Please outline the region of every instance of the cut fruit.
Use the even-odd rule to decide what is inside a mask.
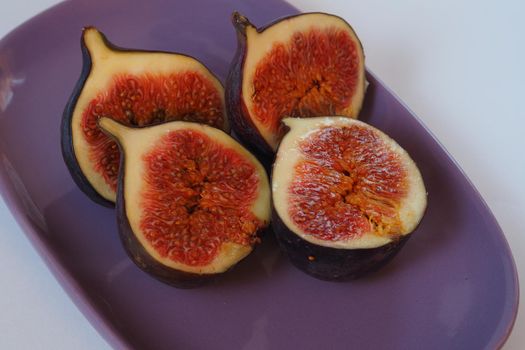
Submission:
[[[270,188],[265,170],[255,157],[223,131],[203,124],[177,121],[141,128],[129,128],[109,118],[101,118],[98,125],[107,133],[116,139],[122,154],[121,171],[119,175],[116,207],[120,237],[129,255],[138,266],[162,281],[178,287],[194,287],[226,271],[249,254],[259,239],[258,235],[270,222]]]
[[[348,23],[338,16],[321,13],[309,13],[288,17],[277,21],[264,28],[258,29],[245,17],[235,12],[232,17],[232,21],[237,31],[238,45],[237,52],[232,63],[226,85],[226,103],[235,133],[247,144],[256,149],[263,157],[273,155],[284,133],[284,129],[281,123],[282,117],[311,117],[327,115],[338,115],[357,118],[363,101],[366,81],[365,76],[364,55],[361,44],[355,33]]]
[[[173,120],[180,120],[200,122],[228,131],[229,126],[225,108],[223,87],[217,79],[202,63],[191,57],[181,54],[162,52],[142,51],[118,48],[108,42],[104,35],[93,27],[84,29],[81,42],[83,57],[83,67],[81,76],[64,112],[61,131],[63,156],[73,178],[82,191],[95,201],[106,206],[114,206],[120,155],[116,144],[97,127],[97,120],[102,117],[108,117],[130,126],[145,126]]]
[[[378,269],[392,258],[402,247],[422,218],[426,207],[426,192],[420,172],[408,154],[392,139],[374,127],[359,121],[343,117],[320,117],[307,119],[287,118],[282,121],[291,129],[284,137],[278,149],[272,175],[272,190],[274,210],[272,225],[281,246],[295,265],[312,276],[322,279],[333,280],[356,278]]]

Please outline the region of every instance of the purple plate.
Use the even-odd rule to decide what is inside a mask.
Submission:
[[[259,25],[298,11],[280,0],[257,1],[195,0],[190,1],[156,0],[152,1],[80,0],[63,3],[40,15],[18,28],[0,42],[0,190],[11,211],[45,261],[76,304],[104,337],[117,348],[172,349],[337,349],[476,349],[500,347],[509,335],[517,312],[518,284],[515,266],[503,233],[485,203],[455,162],[416,117],[372,75],[361,118],[388,133],[410,153],[421,169],[429,194],[429,206],[421,225],[399,255],[385,268],[371,277],[348,283],[329,283],[314,279],[293,268],[282,255],[271,237],[242,264],[215,284],[194,290],[179,290],[163,284],[143,273],[127,258],[117,235],[114,211],[92,203],[74,184],[61,158],[59,128],[62,111],[80,73],[81,57],[79,42],[81,27],[92,24],[99,27],[119,46],[184,52],[201,59],[224,81],[235,47],[235,34],[229,20],[232,10],[238,10]]]

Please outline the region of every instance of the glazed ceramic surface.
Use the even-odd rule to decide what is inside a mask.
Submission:
[[[316,280],[295,269],[278,250],[275,240],[270,235],[252,256],[215,284],[194,290],[178,290],[161,283],[142,272],[128,259],[119,241],[114,211],[92,203],[74,184],[61,158],[59,129],[62,111],[81,71],[80,32],[84,25],[96,25],[118,46],[183,52],[199,58],[224,81],[235,50],[235,34],[229,20],[232,10],[238,10],[260,26],[280,16],[298,12],[283,1],[228,1],[214,0],[133,2],[118,0],[81,0],[63,3],[28,22],[0,41],[0,190],[4,199],[30,240],[74,301],[101,334],[116,348],[181,349],[296,349],[348,349],[477,349],[499,347],[508,336],[515,318],[518,300],[518,285],[512,256],[499,226],[479,195],[457,165],[412,113],[373,76],[368,76],[370,82],[361,119],[383,130],[408,151],[419,166],[428,190],[429,205],[423,221],[399,255],[385,268],[372,276],[351,283],[329,283]]]

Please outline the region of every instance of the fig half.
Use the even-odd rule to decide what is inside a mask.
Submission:
[[[320,117],[307,119],[286,118],[282,121],[291,129],[284,137],[278,149],[272,175],[272,190],[274,210],[272,225],[282,248],[297,267],[314,277],[327,280],[342,280],[356,278],[376,270],[392,259],[405,243],[422,218],[426,207],[426,192],[420,172],[410,156],[393,140],[378,129],[357,120],[341,117]]]
[[[205,123],[224,130],[230,130],[225,108],[223,87],[214,75],[201,63],[192,57],[175,53],[144,51],[118,48],[109,42],[103,34],[93,27],[83,29],[81,44],[83,56],[83,67],[81,76],[64,111],[61,130],[63,156],[73,178],[82,191],[98,203],[108,206],[113,206],[115,201],[119,163],[119,152],[116,144],[97,127],[97,120],[102,117],[108,117],[130,126],[144,126],[172,120],[184,120]]]
[[[271,213],[269,183],[265,170],[255,157],[223,131],[203,124],[178,121],[140,128],[129,128],[109,118],[101,118],[99,124],[104,131],[116,139],[122,153],[121,170],[119,176],[116,207],[120,237],[128,254],[139,267],[160,280],[178,287],[194,287],[228,270],[251,252],[261,231],[268,225]]]
[[[349,24],[340,17],[322,13],[309,13],[283,18],[259,30],[245,17],[235,12],[231,19],[237,32],[238,46],[226,83],[226,101],[233,128],[242,141],[258,151],[261,156],[267,157],[273,155],[284,132],[281,120],[284,116],[293,117],[310,117],[328,115],[338,115],[357,118],[362,105],[365,89],[365,70],[363,49],[357,36]]]

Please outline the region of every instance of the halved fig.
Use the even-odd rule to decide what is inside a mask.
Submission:
[[[282,247],[294,265],[314,277],[327,280],[340,280],[356,278],[378,269],[391,259],[405,243],[422,218],[426,207],[426,192],[420,172],[410,156],[393,140],[378,129],[357,120],[341,117],[320,117],[308,119],[287,118],[282,121],[291,129],[284,137],[278,149],[272,175],[272,189],[274,212],[272,226]]]
[[[271,213],[269,183],[265,170],[255,157],[223,131],[203,124],[178,121],[140,128],[129,128],[109,118],[101,118],[99,124],[104,131],[116,139],[122,156],[118,185],[116,208],[120,237],[128,254],[139,267],[160,280],[178,287],[191,287],[196,286],[228,270],[251,252],[259,237],[259,233],[268,225]]]
[[[259,152],[261,156],[267,157],[273,155],[284,132],[281,120],[284,116],[295,117],[310,117],[328,115],[338,115],[357,118],[362,105],[365,89],[365,75],[364,54],[360,41],[349,24],[340,17],[323,13],[309,13],[283,18],[259,30],[245,17],[235,12],[231,19],[237,32],[238,46],[226,83],[226,101],[229,114],[232,119],[232,127],[241,140]]]
[[[81,44],[83,56],[83,68],[80,78],[66,107],[63,116],[61,130],[63,156],[73,178],[79,187],[94,201],[107,206],[113,206],[115,201],[119,163],[119,153],[116,143],[98,129],[97,120],[101,117],[108,117],[130,126],[144,126],[172,120],[183,120],[201,122],[228,131],[229,126],[225,108],[223,87],[214,75],[201,63],[192,57],[175,53],[143,51],[118,48],[109,42],[103,34],[93,27],[83,29]]]

